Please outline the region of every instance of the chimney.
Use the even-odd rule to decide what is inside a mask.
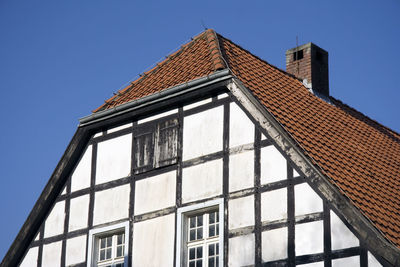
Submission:
[[[311,88],[313,92],[325,97],[329,96],[329,85],[328,62],[328,52],[319,47],[312,43],[308,43],[286,51],[286,71],[291,74],[292,74],[298,78],[303,79],[303,82]]]

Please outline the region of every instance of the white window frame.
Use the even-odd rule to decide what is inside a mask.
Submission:
[[[223,255],[224,247],[223,243],[224,239],[224,210],[223,199],[217,199],[202,203],[180,208],[178,209],[177,214],[177,227],[176,231],[177,237],[176,263],[176,267],[187,267],[182,264],[186,263],[187,248],[186,237],[186,232],[185,230],[187,226],[189,216],[195,215],[202,212],[207,211],[211,211],[214,209],[218,209],[219,215],[219,254],[219,266],[224,266],[223,263],[224,253]]]
[[[98,238],[108,234],[119,233],[124,232],[125,236],[124,251],[124,267],[128,267],[128,252],[129,246],[128,248],[129,240],[129,221],[111,225],[99,228],[93,229],[89,231],[88,246],[88,254],[87,267],[94,267],[98,266],[97,263],[97,258],[95,258],[97,254],[95,250],[99,249],[97,243]]]

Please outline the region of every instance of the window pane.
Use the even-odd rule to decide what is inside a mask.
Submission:
[[[209,258],[208,263],[209,264],[208,267],[214,267],[214,258]]]
[[[118,246],[117,249],[117,255],[115,256],[120,257],[123,255],[122,252],[122,246]]]
[[[124,242],[124,234],[120,234],[119,236],[118,234],[117,241],[117,245],[123,244]]]
[[[106,239],[107,243],[106,241],[107,244],[107,247],[111,247],[112,245],[112,236],[108,237]]]
[[[202,258],[202,247],[197,247],[197,258]]]
[[[195,267],[195,262],[193,261],[189,263],[189,267]]]
[[[215,252],[214,249],[214,244],[210,244],[209,247],[209,253],[208,251],[209,256],[213,256]]]
[[[106,259],[110,259],[111,257],[111,251],[112,253],[111,248],[108,248],[106,251]]]
[[[190,220],[190,228],[194,228],[196,226],[196,222],[195,217],[191,217]]]
[[[197,216],[197,226],[202,226],[203,224],[203,216],[201,215],[199,216]]]
[[[100,250],[99,260],[101,261],[105,259],[105,250]]]
[[[216,227],[216,235],[219,235],[219,224],[217,224]]]
[[[209,214],[209,223],[212,224],[215,222],[215,213],[213,212]]]
[[[202,267],[202,260],[197,260],[196,263],[196,267]]]
[[[190,230],[190,236],[189,241],[192,241],[196,239],[195,234],[195,230]]]
[[[190,260],[195,259],[195,248],[190,248],[189,253],[189,258]]]
[[[213,226],[209,226],[209,237],[211,237],[215,236],[215,227]]]
[[[202,239],[203,237],[203,229],[202,228],[198,228],[197,231],[197,239]]]
[[[216,221],[219,222],[219,212],[216,212]]]
[[[100,241],[100,248],[105,248],[106,244],[106,239],[105,238],[101,238]]]

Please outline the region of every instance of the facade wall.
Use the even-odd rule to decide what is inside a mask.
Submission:
[[[223,238],[220,254],[225,266],[246,266],[250,265],[279,266],[368,266],[380,266],[374,256],[365,249],[348,227],[308,184],[305,178],[299,175],[275,147],[272,140],[264,135],[235,101],[226,94],[205,99],[147,118],[134,118],[132,122],[98,133],[93,136],[52,209],[22,262],[20,266],[86,266],[94,252],[93,238],[103,229],[108,229],[114,225],[127,222],[128,232],[126,266],[177,266],[175,262],[184,244],[180,227],[185,227],[178,216],[180,210],[209,201],[221,200],[223,209],[219,211],[222,219],[220,233]],[[162,121],[178,120],[176,160],[169,160],[164,166],[155,160],[140,172],[134,168],[138,163],[135,148],[140,136],[147,131],[156,131],[158,137],[145,148],[155,159],[163,148],[156,143],[161,141]]]

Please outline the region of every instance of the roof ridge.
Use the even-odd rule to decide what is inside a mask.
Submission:
[[[207,29],[204,33],[209,47],[213,65],[215,71],[226,68],[225,59],[224,59],[222,54],[221,49],[217,35],[217,33],[212,29]]]
[[[189,41],[180,46],[180,48],[165,57],[165,59],[160,62],[155,63],[155,66],[139,75],[139,78],[131,82],[124,88],[119,90],[110,98],[104,101],[102,105],[91,112],[95,113],[104,109],[109,104],[115,101],[122,95],[130,91],[137,84],[141,82],[151,74],[155,72],[160,68],[166,64],[172,59],[173,59],[180,54],[186,49],[193,45],[199,40],[205,37],[205,35],[216,34],[214,30],[208,29],[191,38]],[[214,66],[215,70],[223,69],[225,65],[222,58],[222,54],[220,54],[220,59],[217,53],[214,55],[212,55],[214,61]],[[217,45],[215,49],[213,44],[212,51],[210,47],[210,54],[215,50],[220,51],[219,47],[219,43],[215,40],[214,41]],[[206,40],[208,43],[213,42],[211,35],[211,38],[207,36]]]
[[[301,82],[301,84],[303,80],[299,78],[294,75],[289,73],[282,69],[274,65],[254,54],[250,51],[244,48],[240,45],[230,39],[225,37],[222,35],[218,33],[215,33],[219,36],[218,37],[223,39],[238,47],[239,48],[253,56],[259,60],[270,66],[275,69],[292,78]]]

